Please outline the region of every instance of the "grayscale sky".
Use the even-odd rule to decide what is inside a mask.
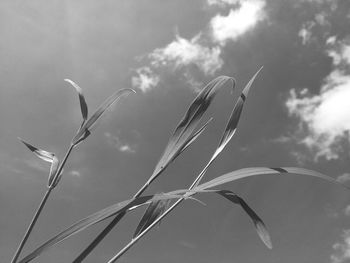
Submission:
[[[133,88],[138,92],[124,99],[107,113],[91,136],[74,150],[65,168],[62,181],[52,194],[23,252],[27,253],[60,230],[78,220],[111,204],[130,198],[150,176],[173,130],[188,106],[204,84],[218,75],[233,76],[237,81],[237,90],[232,93],[228,87],[219,92],[203,119],[214,117],[213,121],[198,141],[172,164],[167,170],[146,192],[154,193],[187,187],[210,157],[221,135],[235,99],[245,84],[260,67],[264,66],[249,95],[235,136],[220,157],[208,171],[204,181],[239,168],[258,166],[299,166],[320,171],[350,185],[350,2],[346,0],[150,0],[80,1],[58,0],[1,0],[0,7],[0,246],[1,262],[9,262],[46,188],[49,165],[36,157],[17,140],[21,137],[36,146],[55,153],[61,159],[81,121],[79,102],[75,90],[63,79],[68,78],[78,83],[83,90],[91,113],[106,98],[118,89]],[[350,193],[342,188],[317,179],[290,175],[281,177],[265,175],[227,184],[223,187],[241,195],[264,220],[272,236],[273,250],[268,250],[259,239],[250,220],[239,207],[215,195],[198,196],[207,206],[190,201],[184,203],[124,256],[119,262],[144,263],[182,262],[205,263],[255,263],[350,263]],[[129,214],[85,262],[106,262],[129,241],[143,210]],[[35,261],[45,263],[70,262],[104,226],[105,222],[88,229],[56,246]]]

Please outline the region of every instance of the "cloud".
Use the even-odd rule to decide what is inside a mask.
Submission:
[[[343,174],[339,176],[338,176],[336,180],[342,183],[349,181],[350,181],[350,173],[345,173]]]
[[[312,34],[312,27],[316,24],[313,22],[308,22],[303,24],[301,29],[299,30],[298,35],[302,40],[302,44],[305,45],[310,43],[311,42]]]
[[[136,153],[137,147],[136,145],[132,145],[127,143],[123,141],[117,136],[111,134],[111,133],[108,132],[104,133],[104,134],[107,139],[108,144],[114,147],[120,151],[120,152],[132,154],[132,153]]]
[[[220,6],[231,5],[235,5],[240,3],[242,1],[240,0],[209,0],[207,1],[208,5],[216,5]]]
[[[73,170],[69,172],[70,175],[74,177],[79,177],[77,178],[81,177],[81,173],[80,172],[76,170]]]
[[[145,92],[157,86],[159,82],[159,76],[154,73],[149,67],[142,67],[136,70],[137,76],[132,77],[132,86],[139,89],[144,92]]]
[[[318,95],[308,96],[306,92],[299,94],[293,88],[290,92],[286,105],[290,115],[297,117],[300,121],[299,126],[301,131],[307,134],[300,139],[300,143],[304,144],[310,149],[315,152],[315,160],[322,156],[329,160],[338,158],[343,149],[341,143],[345,141],[350,141],[350,117],[349,112],[350,90],[350,75],[347,75],[345,68],[350,66],[350,46],[344,43],[339,47],[327,50],[327,54],[332,53],[334,69],[325,79]]]
[[[152,65],[156,67],[165,66],[171,66],[175,68],[175,69],[193,64],[197,66],[204,74],[209,75],[213,74],[223,66],[223,61],[221,57],[220,58],[221,50],[219,47],[211,47],[205,46],[200,43],[201,34],[195,35],[192,39],[188,40],[177,35],[175,36],[175,40],[163,48],[158,48],[153,51],[149,56],[151,60]]]
[[[331,262],[332,263],[340,263],[349,262],[350,258],[350,229],[346,229],[348,230],[344,230],[342,235],[343,241],[339,243],[335,243],[333,246],[334,253],[330,256]]]
[[[225,45],[228,40],[234,40],[255,26],[257,23],[265,18],[264,7],[266,2],[257,0],[255,1],[240,1],[240,7],[235,9],[231,9],[228,15],[226,16],[218,14],[212,18],[210,22],[210,26],[212,31],[212,38],[214,42],[218,42],[221,45]]]
[[[258,21],[263,20],[266,16],[264,12],[265,0],[207,0],[208,7],[216,6],[223,7],[229,7],[230,11],[228,15],[223,15],[217,10],[214,16],[211,17],[205,29],[199,32],[189,39],[182,37],[176,32],[175,39],[164,47],[155,49],[140,60],[146,60],[146,66],[143,66],[136,70],[137,76],[132,77],[132,86],[138,88],[145,92],[153,88],[159,84],[161,73],[165,69],[172,71],[180,71],[182,76],[187,83],[194,86],[193,90],[198,91],[202,83],[198,80],[203,76],[211,76],[218,72],[224,65],[224,61],[221,56],[224,48],[229,41],[235,40],[254,27]]]

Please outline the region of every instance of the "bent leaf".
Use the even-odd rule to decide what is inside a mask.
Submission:
[[[90,135],[92,127],[96,124],[97,121],[112,104],[116,102],[121,98],[124,96],[128,95],[133,92],[136,93],[134,90],[130,89],[121,89],[123,90],[119,90],[112,95],[103,102],[102,104],[94,113],[84,124],[73,139],[72,142],[73,145],[77,145],[80,142],[85,139]]]
[[[193,183],[190,188],[191,188],[198,184],[210,166],[215,160],[223,150],[228,143],[232,138],[236,131],[240,118],[246,98],[247,98],[249,91],[256,77],[263,68],[262,66],[254,75],[249,81],[243,90],[234,107],[231,114],[223,134],[217,147],[214,153],[209,161],[198,176]]]
[[[62,231],[47,241],[32,252],[19,261],[19,263],[26,263],[31,261],[50,248],[58,243],[71,236],[76,234],[81,231],[89,227],[110,217],[119,213],[125,213],[138,207],[142,205],[160,200],[165,200],[175,198],[181,198],[181,195],[160,194],[156,195],[144,196],[124,201],[113,205],[99,211],[75,223]]]
[[[272,249],[272,244],[270,236],[263,221],[262,220],[254,211],[242,198],[230,191],[226,190],[220,190],[215,192],[224,197],[232,202],[241,206],[245,212],[246,212],[253,222],[257,232],[260,238],[266,246],[270,249]]]
[[[255,167],[251,168],[245,168],[237,170],[231,172],[215,178],[205,183],[199,185],[192,190],[202,190],[210,188],[230,182],[245,178],[252,176],[268,174],[276,174],[280,175],[289,174],[303,175],[320,178],[321,179],[340,185],[348,189],[345,185],[337,181],[331,177],[315,171],[302,168],[292,167],[280,167],[276,168],[260,167]]]
[[[53,153],[37,148],[18,137],[19,140],[29,148],[29,150],[33,152],[36,156],[45,161],[48,162],[52,163],[55,155]]]
[[[155,168],[153,173],[147,182],[149,184],[157,177],[161,174],[161,173],[179,154],[181,152],[189,146],[188,142],[192,143],[199,135],[200,133],[195,136],[189,140],[194,130],[199,123],[203,115],[209,106],[212,100],[217,93],[219,89],[223,87],[226,82],[232,81],[232,90],[235,86],[235,82],[232,77],[224,76],[219,76],[207,84],[203,89],[193,101],[189,107],[187,111],[175,129],[165,149],[165,150]]]
[[[65,79],[63,80],[69,83],[75,88],[78,93],[80,105],[82,116],[85,122],[87,120],[88,114],[88,109],[87,104],[85,100],[85,98],[83,94],[82,90],[76,83],[69,79]]]
[[[51,187],[56,174],[59,167],[60,162],[59,161],[57,157],[55,156],[54,155],[53,159],[50,169],[48,180],[48,187]]]

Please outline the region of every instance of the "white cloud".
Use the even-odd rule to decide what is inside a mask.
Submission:
[[[70,170],[70,175],[74,177],[81,177],[81,173],[80,172],[76,170],[72,170],[71,172]]]
[[[235,9],[231,9],[227,16],[221,15],[219,14],[212,18],[210,23],[212,34],[213,41],[225,45],[228,40],[234,40],[255,26],[257,23],[265,18],[264,8],[265,2],[261,0],[253,0],[251,1],[241,1],[241,6]]]
[[[193,39],[188,40],[177,35],[175,40],[163,48],[158,48],[153,51],[149,56],[151,59],[151,63],[154,67],[167,66],[173,66],[175,69],[194,64],[205,74],[210,75],[214,74],[218,70],[223,66],[223,61],[220,56],[221,52],[221,47],[211,47],[205,46],[200,43],[200,39],[201,35],[199,34],[192,38]]]
[[[302,27],[298,33],[298,35],[302,40],[302,44],[305,45],[310,43],[311,42],[312,32],[311,30],[314,25],[314,23],[305,23]]]
[[[350,181],[350,173],[345,173],[343,174],[339,176],[338,176],[336,180],[342,183],[349,181]]]
[[[331,263],[342,263],[349,262],[350,258],[350,229],[348,229],[343,231],[343,236],[342,234],[343,241],[339,243],[335,243],[333,246],[334,253],[331,255],[330,260],[331,258]]]
[[[344,214],[347,216],[350,216],[350,205],[348,205],[344,210]]]
[[[154,74],[154,72],[148,67],[142,67],[136,70],[137,76],[132,77],[132,86],[139,89],[144,92],[145,92],[157,86],[160,80],[158,75]]]
[[[350,75],[348,75],[340,68],[340,63],[346,64],[350,64],[350,46],[344,44],[338,50],[332,49],[335,68],[324,81],[319,94],[312,96],[308,96],[305,94],[297,94],[295,90],[291,90],[289,98],[286,103],[289,113],[297,117],[300,121],[301,130],[307,131],[307,135],[302,138],[300,142],[315,152],[315,160],[322,156],[328,159],[337,159],[342,149],[341,144],[342,140],[350,140],[350,116],[349,112],[350,90]]]
[[[207,0],[207,3],[210,5],[216,5],[220,6],[231,5],[235,5],[240,3],[242,1],[240,0]]]
[[[117,136],[110,134],[112,133],[106,132],[104,134],[107,139],[108,144],[114,147],[119,151],[125,153],[130,153],[128,154],[135,153],[136,153],[137,147],[137,146],[133,144],[133,145],[127,143],[123,141]]]

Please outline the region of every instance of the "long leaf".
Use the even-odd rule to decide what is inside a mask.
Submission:
[[[29,148],[29,150],[33,152],[36,156],[45,161],[48,162],[52,163],[55,155],[52,153],[38,148],[26,142],[22,139],[18,137],[19,140]]]
[[[303,175],[320,178],[321,179],[340,185],[346,188],[348,188],[343,184],[331,177],[315,171],[302,168],[294,167],[279,167],[275,168],[261,167],[255,167],[251,168],[245,168],[237,170],[231,172],[215,178],[205,183],[199,185],[192,190],[202,190],[218,186],[223,184],[252,176],[270,174],[276,174],[281,175],[290,174]]]
[[[272,244],[270,236],[263,221],[262,220],[254,211],[242,198],[231,191],[225,190],[220,190],[215,192],[224,197],[232,202],[241,206],[251,219],[253,222],[259,237],[263,242],[269,249],[272,249]]]
[[[68,79],[65,79],[63,80],[69,83],[75,88],[78,93],[80,105],[82,116],[85,122],[87,120],[88,114],[88,109],[87,104],[84,97],[82,89],[74,82],[72,80]]]
[[[94,113],[84,124],[80,129],[72,141],[73,144],[76,145],[80,142],[85,139],[90,135],[92,127],[96,124],[97,121],[105,112],[112,104],[116,102],[123,97],[133,92],[136,93],[134,90],[130,89],[121,89],[123,90],[119,90],[113,94],[102,103]]]
[[[156,166],[153,173],[149,179],[147,184],[151,183],[179,154],[179,152],[183,151],[184,147],[188,142],[191,135],[196,127],[199,123],[203,115],[209,106],[212,100],[217,93],[220,88],[224,87],[224,84],[229,81],[232,81],[232,90],[235,86],[235,82],[233,78],[225,76],[221,76],[216,78],[207,84],[204,88],[198,95],[191,104],[189,108],[177,126],[166,147],[164,152]]]
[[[144,196],[129,200],[123,201],[108,207],[97,212],[79,221],[67,228],[62,231],[47,241],[39,247],[18,262],[21,263],[26,263],[31,261],[50,248],[58,243],[71,236],[76,234],[81,231],[89,227],[110,217],[119,213],[124,213],[128,211],[132,210],[142,205],[160,200],[163,200],[175,198],[181,198],[181,195],[160,194],[156,195]]]
[[[244,105],[250,89],[256,77],[263,68],[262,66],[254,75],[249,81],[243,90],[234,107],[231,114],[223,134],[217,147],[214,153],[209,161],[195,180],[191,186],[190,189],[199,183],[202,178],[210,166],[224,149],[225,147],[232,138],[236,131]]]

